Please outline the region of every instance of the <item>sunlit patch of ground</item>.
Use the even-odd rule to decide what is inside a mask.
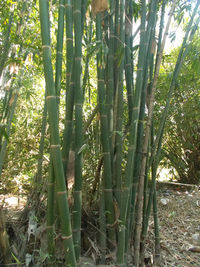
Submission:
[[[24,196],[23,198],[19,196],[13,196],[12,194],[8,194],[6,195],[0,195],[0,205],[4,207],[5,209],[14,210],[19,210],[23,209],[24,205],[25,207],[26,202],[26,198]]]
[[[162,261],[161,266],[180,267],[191,267],[189,266],[200,267],[200,252],[191,252],[190,249],[196,247],[200,249],[200,193],[198,190],[191,192],[181,192],[172,190],[168,190],[165,192],[160,192],[158,195],[158,213],[160,224],[161,253]],[[154,235],[153,220],[151,219],[150,225],[150,229],[148,238],[150,242],[147,242],[148,250],[147,254],[152,255],[152,248],[154,245]],[[167,199],[167,202],[162,201],[163,199]],[[163,205],[162,202],[167,203]]]

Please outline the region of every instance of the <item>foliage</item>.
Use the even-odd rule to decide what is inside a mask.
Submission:
[[[183,65],[182,70],[177,81],[173,99],[170,105],[170,112],[167,121],[164,136],[164,153],[165,159],[163,163],[165,167],[169,159],[171,167],[175,168],[178,174],[177,180],[181,182],[198,184],[200,181],[200,145],[199,147],[200,139],[200,119],[199,108],[200,102],[199,85],[200,87],[199,74],[200,67],[199,58],[199,38],[197,34],[190,48],[190,52]],[[174,50],[165,60],[163,70],[167,70],[160,78],[158,91],[157,94],[157,99],[156,116],[159,116],[159,110],[161,110],[169,87],[170,76],[171,76],[170,70],[173,69],[174,63],[174,58],[176,57],[178,50]]]

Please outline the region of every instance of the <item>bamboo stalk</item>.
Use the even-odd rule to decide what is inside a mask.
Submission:
[[[85,67],[83,81],[83,95],[85,95],[87,83],[89,78],[89,69],[90,55],[88,50],[87,53],[85,61]],[[86,34],[88,34],[89,35],[87,41],[87,45],[90,45],[92,41],[92,31],[93,33],[92,28],[93,22],[91,17],[91,13],[90,15],[90,19],[88,27],[87,25]]]
[[[48,178],[47,197],[47,236],[48,248],[48,252],[49,256],[48,261],[49,266],[55,266],[55,249],[54,230],[54,216],[55,218],[54,211],[54,206],[55,200],[54,202],[55,190],[55,178],[54,174],[52,158],[50,158],[49,169]]]
[[[158,213],[157,202],[157,194],[155,189],[153,199],[153,207],[154,221],[154,225],[155,241],[155,262],[156,266],[160,266],[160,241],[159,226],[158,215],[157,211]]]
[[[114,129],[115,133],[115,162],[114,160],[115,177],[114,177],[116,181],[116,189],[119,193],[121,191],[122,181],[122,144],[123,146],[122,137],[122,129],[123,115],[122,117],[123,111],[123,81],[124,59],[124,54],[125,46],[124,48],[125,40],[125,33],[124,29],[125,19],[125,2],[124,0],[120,0],[120,23],[118,51],[121,51],[121,55],[118,59],[117,65],[117,70],[119,74],[118,77],[115,90],[116,90],[115,95],[116,93],[115,98],[117,103],[115,112],[117,117],[116,124],[116,128]],[[119,202],[120,204],[120,199]]]
[[[150,164],[152,164],[154,160],[156,163],[154,167],[154,175],[152,178],[152,183],[151,185],[149,197],[148,204],[146,212],[144,219],[142,234],[142,242],[141,246],[142,248],[141,252],[141,256],[144,257],[144,243],[147,231],[149,217],[152,203],[154,200],[155,184],[156,176],[156,172],[159,161],[160,154],[162,143],[162,138],[164,130],[164,124],[166,123],[163,123],[162,119],[166,120],[166,115],[167,114],[163,113],[160,126],[157,135],[155,143],[158,140],[158,144],[157,146],[154,144],[152,148],[152,153],[150,161],[149,165]],[[180,70],[180,65],[184,58],[188,52],[188,47],[187,45],[184,54],[182,49],[180,50],[176,65],[176,67],[174,71],[175,72],[173,77],[178,77],[178,74]],[[192,35],[190,37],[194,36],[195,31],[192,30],[191,27],[193,19],[195,15],[196,12],[193,12],[193,14],[190,21],[188,25],[188,31],[186,31],[186,32],[185,36],[187,37],[189,35],[189,31],[191,31]],[[174,79],[172,79],[171,86],[169,91],[173,90],[174,83]],[[182,48],[185,48],[187,38],[185,40],[185,37],[182,45]],[[167,112],[168,109],[166,108],[169,100],[168,98],[167,100],[164,112]],[[169,93],[168,96],[169,97],[173,94]],[[157,148],[156,153],[155,152],[155,147]],[[200,20],[198,17],[198,24]],[[194,11],[197,9],[197,5]],[[158,246],[157,244],[157,248],[158,250]]]
[[[35,205],[38,206],[40,200],[40,196],[42,192],[41,193],[42,177],[42,173],[43,167],[42,169],[44,149],[45,139],[45,135],[47,123],[47,109],[46,96],[45,98],[43,112],[41,130],[41,134],[39,148],[38,156],[37,171],[35,175],[34,184],[35,182],[35,188],[34,192],[36,193]]]
[[[146,4],[145,0],[142,1],[141,20],[141,28],[140,26],[141,33],[140,46],[141,48],[139,52],[138,62],[138,66],[136,82],[136,87],[134,97],[132,117],[131,121],[130,130],[129,143],[127,163],[125,173],[125,182],[123,188],[122,188],[120,205],[119,230],[120,228],[118,239],[117,262],[118,266],[124,266],[125,262],[124,254],[125,252],[125,236],[126,228],[127,210],[129,206],[129,200],[131,192],[131,186],[133,174],[135,154],[136,148],[136,141],[138,121],[139,115],[139,111],[141,99],[142,81],[142,77],[144,62],[144,52],[143,54],[144,48],[145,32],[146,10]]]
[[[73,220],[73,237],[74,243],[77,262],[79,262],[79,260],[81,249],[81,225],[82,203],[82,153],[81,148],[83,144],[82,110],[83,102],[83,94],[81,84],[81,79],[82,69],[81,65],[82,53],[82,34],[81,11],[81,0],[74,0],[74,9],[73,13],[74,19],[75,44],[75,61],[74,66],[75,70],[75,82],[74,86],[75,90],[75,171],[74,190],[73,194],[74,194]]]
[[[62,62],[63,54],[62,56],[63,50],[63,45],[64,27],[64,22],[65,4],[64,6],[65,0],[60,0],[59,2],[59,6],[58,25],[57,40],[56,59],[56,68],[55,83],[55,87],[56,95],[59,96],[60,94],[61,85],[62,71]]]
[[[17,103],[19,92],[21,88],[21,84],[23,75],[23,69],[21,69],[20,72],[19,79],[17,81],[17,90],[14,94],[14,91],[13,94],[14,100],[11,107],[10,112],[8,115],[6,127],[6,132],[8,137],[9,137],[11,128],[11,125],[13,118]],[[8,141],[8,140],[9,139],[5,138],[0,151],[0,175],[1,177],[4,162],[5,158],[6,152]]]
[[[190,34],[190,42],[192,40],[197,29],[197,27],[195,27],[199,24],[200,20],[199,16],[194,26],[194,28],[192,28],[193,21],[197,11],[200,4],[198,0],[191,16],[191,18],[187,26],[185,34],[179,54],[176,63],[171,83],[166,102],[165,108],[161,117],[161,122],[159,126],[158,132],[152,150],[152,155],[151,159],[152,161],[156,153],[157,148],[163,129],[164,128],[167,116],[170,105],[171,98],[175,88],[175,83],[180,71],[181,65],[184,59],[189,51],[190,46],[186,43]]]
[[[105,264],[106,248],[106,224],[105,207],[105,201],[103,192],[100,192],[100,200],[99,217],[100,233],[100,240],[101,256],[101,264]]]
[[[66,68],[66,101],[65,122],[65,127],[63,136],[62,156],[64,171],[65,176],[67,176],[66,172],[67,172],[68,161],[71,142],[72,128],[73,109],[74,107],[74,57],[73,52],[74,54],[73,43],[73,20],[72,5],[71,0],[66,0],[65,4],[66,14]]]
[[[53,72],[51,60],[50,32],[49,25],[49,21],[48,0],[39,0],[40,14],[41,31],[42,39],[43,61],[44,66],[44,70],[46,85],[47,104],[49,119],[51,142],[51,153],[56,182],[57,199],[59,211],[59,215],[61,223],[62,239],[63,237],[66,254],[66,266],[77,267],[75,256],[71,227],[69,209],[67,199],[67,194],[65,184],[65,179],[63,169],[60,147],[60,142],[58,124],[58,114],[56,96],[55,87],[53,77]]]
[[[1,262],[2,266],[6,266],[11,264],[12,260],[11,259],[11,255],[9,241],[8,236],[6,230],[6,226],[4,217],[3,208],[4,207],[0,206],[0,244],[1,258]]]
[[[101,139],[103,151],[104,165],[104,171],[103,186],[105,201],[105,207],[106,221],[108,229],[108,236],[111,241],[115,244],[115,232],[112,227],[115,221],[115,216],[113,204],[112,180],[111,161],[110,148],[108,130],[108,125],[107,114],[105,104],[105,96],[104,73],[104,66],[102,60],[102,52],[100,49],[97,54],[97,66],[98,88],[98,98],[100,115],[101,133]],[[101,19],[101,15],[99,12],[96,16],[96,39],[97,43],[102,42]]]
[[[10,35],[12,24],[14,13],[13,11],[9,17],[8,25],[7,30],[5,36],[5,40],[4,40],[2,52],[0,58],[0,79],[7,59],[10,47]]]
[[[151,1],[150,8],[148,23],[145,36],[145,42],[144,51],[145,57],[143,77],[142,91],[140,107],[140,110],[137,134],[137,143],[135,159],[135,166],[133,174],[133,179],[134,183],[133,187],[133,191],[131,194],[131,202],[130,209],[131,207],[130,214],[131,219],[130,222],[129,231],[134,233],[133,224],[134,224],[135,214],[135,198],[137,187],[137,186],[139,179],[139,175],[141,167],[142,151],[143,136],[145,120],[145,106],[147,98],[147,93],[149,85],[147,85],[147,81],[149,80],[151,85],[152,76],[151,78],[151,70],[153,69],[153,65],[151,67],[151,63],[153,64],[153,60],[151,61],[153,57],[151,53],[152,47],[152,41],[154,37],[154,33],[156,25],[156,15],[157,1]]]
[[[154,98],[160,67],[162,56],[163,51],[165,43],[173,13],[176,4],[175,0],[172,5],[168,19],[168,21],[163,39],[162,47],[161,50],[155,72],[154,77],[152,88],[152,92],[150,96],[149,105],[148,116],[146,126],[144,139],[142,149],[142,159],[141,168],[138,187],[138,203],[136,219],[135,237],[134,250],[134,258],[136,267],[139,266],[140,250],[140,238],[141,232],[142,218],[143,200],[143,196],[144,180],[146,163],[147,155],[147,150],[149,139],[149,135],[151,127],[151,123],[153,111]]]
[[[133,78],[132,55],[132,50],[131,52],[132,46],[132,21],[133,19],[132,18],[133,16],[131,12],[131,2],[128,0],[126,0],[126,6],[125,25],[125,75],[126,81],[127,97],[128,101],[129,117],[129,125],[131,122],[133,107],[133,93],[134,95],[133,88]]]

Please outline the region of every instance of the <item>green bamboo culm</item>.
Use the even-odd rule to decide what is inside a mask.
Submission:
[[[51,58],[50,33],[49,23],[49,19],[48,0],[39,0],[40,15],[41,31],[42,41],[43,59],[45,79],[46,83],[46,94],[49,123],[50,127],[51,149],[51,154],[55,176],[56,183],[56,194],[59,211],[59,217],[61,224],[61,228],[62,236],[64,243],[65,250],[66,266],[77,267],[73,242],[69,209],[67,199],[67,194],[66,190],[64,173],[63,168],[60,147],[60,142],[58,124],[58,114],[56,96],[55,87],[53,77],[53,72]]]
[[[55,84],[55,88],[56,94],[59,98],[60,92],[61,83],[62,73],[62,62],[63,54],[62,56],[63,50],[63,45],[64,27],[64,23],[65,5],[65,0],[60,0],[59,3],[59,8],[58,23],[57,42],[56,61],[56,67]]]
[[[149,141],[150,132],[151,128],[151,124],[153,112],[154,99],[157,82],[159,73],[162,56],[163,51],[167,34],[168,34],[169,27],[171,22],[172,15],[175,7],[176,1],[174,1],[172,5],[168,19],[168,21],[163,39],[162,46],[159,56],[159,59],[156,67],[153,81],[151,94],[149,98],[148,110],[148,114],[146,126],[144,140],[143,138],[142,153],[142,158],[140,174],[139,178],[138,191],[138,202],[136,218],[135,239],[134,249],[135,253],[134,252],[135,265],[139,267],[140,255],[140,241],[142,224],[143,198],[144,180],[147,161],[147,153]]]
[[[67,0],[65,1],[66,17],[66,101],[65,122],[65,128],[64,128],[62,153],[63,161],[64,173],[66,177],[66,175],[67,167],[68,163],[70,147],[71,143],[72,127],[73,112],[74,106],[74,87],[73,66],[74,57],[73,52],[73,22],[72,5],[71,0]]]
[[[5,129],[7,136],[7,138],[4,138],[2,146],[0,150],[0,177],[1,177],[3,166],[6,154],[7,146],[8,142],[8,138],[10,134],[10,132],[12,125],[13,115],[14,117],[16,107],[19,94],[20,88],[21,90],[22,82],[22,78],[24,73],[24,69],[22,67],[19,74],[20,74],[15,86],[16,86],[16,91],[13,90],[12,94],[13,100],[13,102],[9,110],[7,117],[6,125]]]
[[[125,243],[128,242],[125,238],[126,236],[126,232],[127,216],[129,213],[128,207],[130,207],[129,203],[132,192],[132,185],[134,165],[136,146],[138,121],[139,115],[140,106],[141,98],[142,82],[142,78],[144,62],[144,56],[145,32],[146,10],[146,4],[145,0],[142,1],[141,20],[141,24],[140,28],[141,32],[140,47],[138,61],[138,67],[137,74],[135,91],[133,105],[133,109],[130,128],[129,143],[127,162],[125,173],[125,180],[124,184],[122,188],[120,204],[119,230],[118,237],[117,260],[118,266],[125,266],[125,251],[126,247],[127,247]]]
[[[50,158],[49,169],[48,177],[47,196],[47,234],[48,252],[49,256],[48,261],[49,266],[55,267],[55,247],[54,230],[54,225],[55,217],[54,208],[55,198],[54,200],[55,192],[55,178],[53,166],[52,158]]]
[[[9,17],[9,20],[6,33],[5,38],[3,43],[3,47],[2,52],[0,55],[0,78],[1,76],[3,71],[8,55],[10,47],[10,35],[12,24],[14,12],[13,11]]]
[[[88,49],[85,61],[85,65],[83,81],[83,96],[85,95],[86,91],[86,87],[88,82],[89,76],[89,70],[90,54]],[[90,45],[92,41],[93,25],[93,21],[91,17],[91,13],[90,16],[89,25],[86,26],[86,35],[88,35],[87,41],[87,45]],[[90,95],[89,98],[90,100]]]
[[[36,190],[37,198],[36,203],[38,203],[37,201],[40,201],[40,197],[39,196],[41,192],[42,179],[43,161],[44,148],[45,142],[45,137],[47,122],[47,110],[46,95],[45,98],[43,112],[42,118],[41,133],[38,156],[37,171],[35,177],[35,186]]]
[[[100,202],[99,213],[99,217],[100,235],[99,240],[101,251],[101,264],[105,264],[106,248],[106,224],[105,207],[105,201],[103,192],[100,192]]]
[[[125,71],[126,87],[127,91],[128,107],[129,115],[128,113],[129,119],[129,126],[131,122],[132,113],[133,109],[133,82],[132,55],[132,45],[131,41],[132,37],[132,22],[133,18],[132,11],[132,2],[131,2],[128,0],[126,0],[125,3],[126,10],[125,23]]]
[[[189,22],[188,23],[181,47],[179,53],[176,63],[171,82],[170,87],[167,98],[165,108],[163,111],[161,122],[157,133],[155,143],[154,141],[152,156],[152,160],[155,155],[159,141],[160,138],[165,124],[169,108],[170,108],[170,103],[175,87],[177,78],[179,74],[182,64],[182,63],[190,49],[189,43],[191,42],[197,29],[197,27],[200,22],[200,17],[198,17],[197,21],[193,24],[194,19],[198,10],[200,3],[200,1],[198,0],[195,6]],[[189,40],[188,42],[188,38],[189,36]]]
[[[113,129],[115,134],[115,141],[114,148],[115,152],[114,159],[114,165],[113,167],[115,171],[114,177],[116,184],[116,192],[120,192],[121,191],[122,183],[122,149],[123,143],[122,138],[123,134],[123,115],[122,117],[123,111],[123,87],[124,89],[123,82],[124,67],[125,35],[124,27],[125,21],[125,2],[124,0],[120,0],[119,11],[119,28],[118,53],[116,70],[118,73],[118,77],[116,78],[115,99],[115,109],[116,119],[115,128]],[[120,204],[120,195],[119,197],[117,193],[116,196],[118,196],[118,201]]]
[[[111,162],[110,147],[108,131],[108,125],[106,108],[105,103],[106,103],[105,96],[104,65],[102,52],[102,48],[100,48],[97,54],[97,66],[98,88],[98,102],[100,114],[101,134],[101,138],[103,153],[104,169],[103,186],[105,201],[106,223],[108,227],[108,237],[110,241],[111,239],[112,244],[115,244],[115,232],[112,227],[115,221],[115,216],[113,204],[112,178]],[[96,43],[102,43],[101,17],[101,13],[97,13],[96,18]]]
[[[142,150],[143,136],[145,120],[145,108],[148,88],[150,87],[151,81],[151,73],[153,69],[153,57],[151,53],[154,36],[154,31],[156,24],[156,17],[157,1],[152,0],[149,9],[150,9],[148,17],[148,23],[145,32],[145,44],[143,48],[144,50],[143,74],[142,72],[143,77],[141,97],[140,111],[139,116],[137,135],[137,141],[135,159],[135,166],[133,174],[133,190],[131,194],[130,203],[130,213],[128,213],[130,217],[130,223],[131,224],[127,225],[128,233],[134,230],[135,208],[136,202],[135,196],[138,182],[141,164]],[[147,85],[148,80],[149,84]]]
[[[82,57],[82,29],[81,10],[82,0],[74,0],[74,7],[73,14],[74,22],[75,44],[74,52],[75,60],[74,66],[75,70],[74,76],[75,80],[74,79],[75,101],[75,171],[74,190],[73,192],[74,196],[73,219],[73,235],[76,257],[78,263],[80,255],[81,249],[81,225],[82,203],[82,160],[83,154],[81,149],[83,145],[82,109],[83,107],[83,97],[81,81],[82,69],[81,63]]]
[[[153,145],[151,158],[149,164],[154,164],[153,168],[154,174],[152,177],[152,182],[151,186],[150,191],[146,213],[144,217],[142,233],[141,248],[141,257],[144,258],[144,245],[145,239],[147,232],[149,218],[151,209],[152,203],[154,203],[154,210],[156,205],[154,197],[155,191],[155,185],[156,173],[159,161],[159,159],[161,148],[163,134],[165,122],[169,107],[169,103],[171,99],[172,93],[175,87],[175,82],[177,78],[180,71],[181,65],[188,51],[189,46],[186,43],[188,37],[190,32],[191,32],[190,37],[190,41],[191,41],[194,35],[195,31],[192,27],[193,20],[199,5],[199,1],[197,4],[194,10],[187,28],[185,36],[178,57],[171,84],[166,104],[159,127],[155,142]],[[159,239],[158,232],[154,232],[157,237],[155,237],[159,243]],[[198,19],[195,24],[195,29],[198,24],[200,19],[198,17]],[[156,218],[154,218],[154,219],[156,226],[158,222]],[[165,37],[166,37],[168,30],[166,29],[164,36]],[[160,59],[159,56],[157,62],[161,60]],[[156,247],[158,251],[158,243]],[[162,48],[160,53],[162,53],[163,47]],[[154,217],[155,217],[155,211],[154,213]],[[171,14],[173,13],[172,11]]]

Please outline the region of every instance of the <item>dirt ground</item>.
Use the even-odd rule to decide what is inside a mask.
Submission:
[[[158,192],[158,209],[160,230],[161,248],[161,258],[162,266],[179,267],[191,267],[189,266],[200,267],[200,193],[197,189],[191,192],[183,192],[172,190],[166,190]],[[151,220],[149,230],[149,235],[147,243],[148,248],[146,255],[147,257],[152,255],[152,248],[154,245],[153,237],[154,235],[153,224],[153,220]],[[199,252],[194,252],[190,250],[196,250]]]
[[[180,267],[188,267],[192,266],[196,267],[200,267],[200,193],[197,189],[190,192],[186,192],[175,190],[162,190],[164,189],[158,191],[158,206],[161,246],[161,266]],[[18,197],[9,196],[0,196],[1,205],[3,201],[6,212],[6,218],[9,224],[16,223],[16,216],[23,208],[26,201],[23,199],[18,200]],[[152,217],[150,220],[148,237],[146,243],[146,251],[145,258],[153,258],[152,256],[154,248],[154,225]],[[95,264],[86,266],[97,266]],[[147,265],[151,267],[155,265]]]

